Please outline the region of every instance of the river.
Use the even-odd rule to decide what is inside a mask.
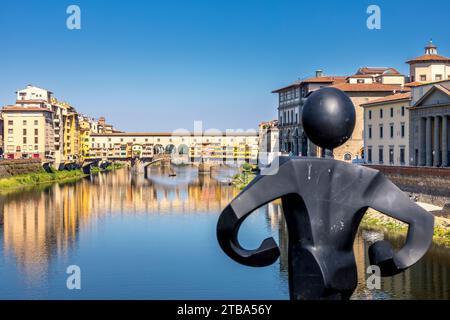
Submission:
[[[55,184],[0,196],[0,299],[288,299],[287,260],[285,253],[274,265],[264,268],[251,268],[240,265],[229,259],[219,248],[215,233],[217,220],[221,210],[239,191],[226,183],[232,172],[228,169],[219,169],[211,175],[199,175],[194,167],[176,167],[177,177],[169,177],[165,167],[151,167],[147,178],[142,174],[133,174],[125,169],[100,174],[71,183]],[[408,271],[392,278],[382,279],[381,290],[368,290],[365,284],[367,276],[364,272],[368,265],[367,251],[369,242],[383,237],[400,246],[404,239],[366,230],[359,230],[355,245],[359,284],[352,299],[450,299],[450,249],[433,245],[426,257]],[[274,202],[252,214],[241,227],[240,240],[245,247],[257,247],[264,238],[271,235],[277,240],[282,249],[286,247],[287,237],[279,203]],[[66,270],[69,265],[78,265],[81,271],[81,290],[68,290],[66,284],[68,276]]]

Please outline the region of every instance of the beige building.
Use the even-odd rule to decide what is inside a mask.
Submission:
[[[5,106],[2,111],[4,122],[4,142],[5,158],[11,159],[28,158],[39,158],[43,160],[52,158],[54,150],[54,141],[52,117],[52,113],[49,109],[36,106],[29,106],[25,107],[15,106]]]
[[[372,101],[361,105],[364,113],[364,133],[365,159],[368,164],[394,165],[398,166],[405,165],[409,165],[409,112],[408,108],[411,100],[411,92],[396,94]]]
[[[442,56],[438,54],[437,46],[430,41],[428,45],[425,48],[425,54],[419,57],[412,59],[406,62],[410,65],[410,79],[413,84],[416,83],[432,82],[437,81],[450,80],[450,58]]]

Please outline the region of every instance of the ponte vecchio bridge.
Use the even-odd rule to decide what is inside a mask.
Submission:
[[[259,141],[257,132],[215,132],[193,133],[187,132],[163,133],[156,132],[152,133],[124,133],[92,134],[89,138],[89,153],[85,159],[122,160],[138,159],[149,160],[153,159],[157,155],[165,154],[170,155],[173,160],[177,160],[187,163],[196,163],[205,161],[212,162],[220,162],[231,163],[237,161],[256,162],[258,157]]]

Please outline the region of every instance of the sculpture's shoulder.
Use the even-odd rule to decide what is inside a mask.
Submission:
[[[363,188],[371,184],[382,175],[379,171],[368,167],[348,163],[332,159],[301,157],[280,157],[279,162],[279,166],[282,172],[297,176],[300,180],[308,180],[315,181],[315,183],[332,184],[338,186],[346,185],[350,183],[359,188]]]

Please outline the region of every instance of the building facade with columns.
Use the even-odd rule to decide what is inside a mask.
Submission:
[[[450,80],[414,86],[413,86],[411,107],[409,108],[410,118],[410,156],[412,165],[421,166],[449,167],[449,152],[450,148],[449,143],[450,139],[449,132],[450,102]]]

